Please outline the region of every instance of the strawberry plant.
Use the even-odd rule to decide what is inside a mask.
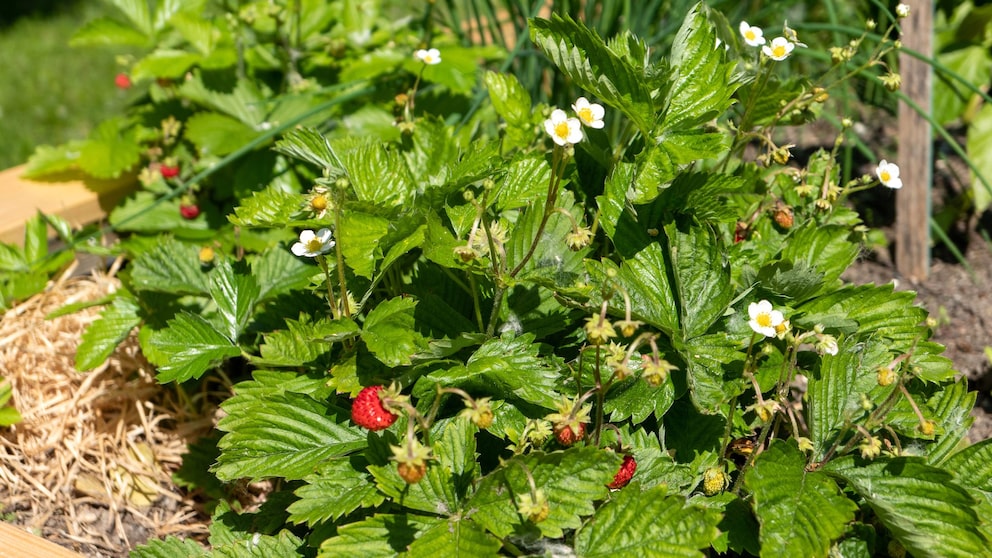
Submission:
[[[796,162],[778,129],[812,123],[825,109],[832,87],[858,72],[877,71],[893,47],[888,31],[858,68],[840,54],[822,84],[788,69],[807,47],[787,24],[775,38],[699,4],[687,11],[667,54],[655,57],[646,41],[626,30],[606,39],[580,21],[556,14],[530,21],[531,43],[582,96],[561,107],[535,103],[516,76],[489,70],[479,74],[489,102],[468,110],[473,83],[445,80],[445,66],[466,55],[440,37],[396,43],[376,35],[386,27],[360,27],[347,2],[327,4],[324,25],[307,37],[330,54],[350,48],[335,36],[370,45],[336,69],[374,73],[360,97],[347,89],[327,90],[321,119],[231,138],[229,116],[188,116],[209,120],[230,161],[250,151],[268,161],[262,170],[210,175],[213,187],[236,193],[211,239],[176,233],[137,240],[119,293],[84,335],[77,361],[81,369],[97,365],[134,327],[161,383],[192,385],[217,377],[234,381],[232,396],[223,403],[211,473],[224,483],[269,480],[273,489],[260,509],[243,509],[234,498],[216,503],[208,549],[170,537],[136,549],[135,556],[347,556],[634,555],[971,556],[988,553],[991,444],[965,442],[975,398],[933,341],[925,311],[891,285],[845,285],[840,276],[859,254],[866,231],[844,198],[864,188],[901,186],[897,162],[879,161],[877,173],[843,181],[837,151],[850,139],[846,122],[832,147]],[[303,33],[299,16],[319,3],[251,3],[279,43]],[[209,49],[183,58],[182,71],[196,75],[216,62]],[[194,140],[176,158],[201,166],[216,153]],[[284,85],[305,65],[272,55]],[[387,125],[349,124],[343,106],[378,122],[391,105]],[[293,91],[272,89],[272,108],[297,102]],[[180,57],[156,51],[141,71]],[[379,70],[402,46],[407,51],[391,70]],[[364,33],[338,34],[350,24]],[[180,187],[161,198],[178,200]]]

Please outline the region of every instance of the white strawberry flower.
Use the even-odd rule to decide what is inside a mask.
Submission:
[[[756,303],[751,303],[748,308],[748,311],[750,319],[748,323],[752,330],[767,337],[775,337],[777,334],[777,327],[784,322],[784,317],[781,311],[774,310],[770,302],[766,300],[762,300]]]
[[[429,49],[420,49],[415,52],[415,58],[427,65],[435,65],[441,63],[441,55],[438,49],[434,48]]]
[[[900,177],[900,170],[897,164],[890,163],[883,159],[880,162],[876,169],[876,174],[881,183],[885,186],[894,189],[898,189],[902,187],[902,181]]]
[[[549,119],[544,122],[546,132],[551,136],[555,143],[561,146],[573,145],[582,140],[583,136],[580,122],[578,118],[569,118],[563,110],[559,109],[555,109],[552,113]]]
[[[317,257],[327,252],[335,246],[335,242],[332,238],[332,234],[329,228],[323,228],[316,232],[309,229],[301,231],[299,238],[299,242],[294,243],[291,250],[294,255],[302,257]]]
[[[777,37],[771,41],[770,45],[766,45],[762,47],[762,52],[770,58],[776,61],[781,61],[785,59],[791,54],[795,47],[795,45],[784,37]]]
[[[739,28],[740,32],[744,39],[746,44],[753,47],[757,47],[765,44],[766,40],[763,36],[763,30],[759,27],[749,25],[746,21],[741,21]]]
[[[591,103],[584,97],[579,97],[572,106],[572,107],[582,124],[591,128],[602,129],[605,124],[603,120],[605,113],[605,109],[599,104],[595,103]]]

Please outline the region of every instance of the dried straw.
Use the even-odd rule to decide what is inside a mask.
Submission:
[[[173,390],[156,384],[153,369],[141,355],[133,333],[102,367],[82,374],[74,366],[75,352],[85,327],[99,316],[100,307],[49,320],[44,316],[68,304],[94,300],[113,292],[119,284],[112,272],[71,278],[71,268],[42,292],[0,316],[0,375],[12,383],[14,403],[24,420],[0,433],[0,509],[7,517],[52,541],[90,556],[121,556],[146,539],[170,535],[201,538],[206,531],[206,519],[194,500],[174,485],[170,476],[179,466],[187,445],[212,427],[212,418],[196,414]]]

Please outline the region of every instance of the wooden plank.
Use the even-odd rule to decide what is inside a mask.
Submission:
[[[898,158],[903,186],[896,196],[895,249],[895,264],[900,274],[911,281],[927,279],[930,263],[930,242],[929,227],[931,208],[932,158],[932,135],[929,123],[908,104],[900,102],[898,131],[899,145]],[[932,66],[904,53],[899,54],[899,66],[903,93],[927,113],[932,112]],[[901,21],[903,45],[926,56],[932,56],[933,20],[933,0],[918,0],[913,2],[909,17]]]
[[[34,535],[23,529],[0,521],[0,558],[81,558],[82,555],[60,546]]]
[[[71,180],[63,182],[34,182],[22,178],[24,165],[0,171],[0,194],[4,200],[0,205],[0,242],[23,245],[24,222],[39,211],[62,217],[76,228],[104,219],[112,208],[130,191],[134,189],[135,179],[129,176],[115,181],[91,181]]]

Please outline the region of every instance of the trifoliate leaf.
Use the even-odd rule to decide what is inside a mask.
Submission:
[[[975,501],[964,488],[955,482],[951,472],[924,464],[919,458],[878,459],[865,465],[858,465],[853,457],[847,456],[830,462],[824,470],[848,483],[870,506],[880,521],[906,549],[912,556],[924,558],[980,556],[987,553],[990,543],[979,533],[979,519],[975,510]]]
[[[229,338],[217,330],[201,316],[183,311],[173,319],[168,321],[167,328],[153,332],[150,342],[161,354],[168,355],[168,362],[160,362],[157,378],[161,384],[173,381],[180,382],[199,377],[211,368],[217,366],[227,359],[241,355],[241,349]]]
[[[857,505],[844,495],[834,481],[822,471],[805,471],[806,461],[802,453],[792,443],[775,440],[755,461],[753,468],[747,472],[744,481],[753,498],[755,513],[760,524],[761,556],[779,556],[790,555],[811,557],[826,557],[833,542],[843,534],[847,523],[853,520]]]
[[[223,481],[246,477],[256,478],[279,477],[289,480],[301,479],[313,473],[318,464],[329,458],[345,455],[365,445],[365,436],[356,428],[346,426],[347,411],[306,395],[286,392],[246,401],[232,409],[228,404],[221,406],[230,413],[218,423],[218,429],[227,432],[217,445],[222,451],[213,470]]]
[[[634,481],[626,487],[612,493],[610,500],[598,510],[593,520],[576,533],[575,546],[577,555],[587,557],[628,556],[663,558],[702,557],[706,555],[701,550],[708,548],[720,533],[717,527],[721,516],[718,510],[687,503],[684,496],[670,493],[666,486],[658,486],[641,492],[639,482]]]

